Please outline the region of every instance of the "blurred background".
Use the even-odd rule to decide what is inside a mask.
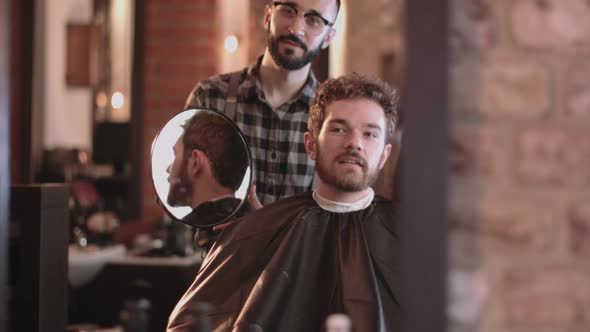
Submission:
[[[354,71],[380,77],[399,89],[401,101],[408,95],[430,98],[419,90],[405,91],[406,65],[414,56],[406,50],[405,26],[426,26],[438,15],[447,15],[449,30],[432,31],[431,42],[446,41],[451,54],[441,53],[413,65],[427,70],[442,57],[448,77],[448,105],[441,105],[440,111],[449,110],[447,123],[430,123],[427,117],[420,119],[425,130],[439,126],[448,128],[447,164],[421,165],[432,170],[448,168],[446,200],[448,222],[447,309],[449,331],[588,331],[590,321],[590,97],[590,2],[583,0],[448,0],[448,13],[422,9],[417,21],[406,22],[402,0],[343,1],[336,41],[313,64],[317,78],[323,79]],[[249,66],[263,51],[266,39],[261,19],[266,0],[163,0],[143,1],[118,0],[10,0],[9,26],[10,94],[10,183],[66,182],[69,186],[68,209],[72,225],[84,224],[99,211],[100,225],[112,225],[105,238],[77,238],[109,245],[111,252],[100,251],[109,263],[78,297],[69,300],[80,308],[87,299],[121,310],[123,301],[168,284],[181,270],[188,275],[183,282],[190,282],[197,262],[190,251],[183,251],[185,259],[159,281],[145,278],[161,272],[136,268],[154,263],[117,262],[119,244],[130,250],[140,241],[151,241],[173,231],[156,201],[149,171],[151,142],[164,123],[180,110],[195,83],[212,75]],[[380,194],[392,197],[397,156],[392,157],[375,187]],[[116,298],[97,298],[103,285],[115,283],[121,275],[135,275],[121,288],[133,291]],[[80,321],[104,319],[105,325],[116,324],[115,313],[70,313],[70,317],[80,317]],[[438,153],[447,146],[442,143],[423,154]],[[412,109],[402,109],[402,114],[411,114]],[[440,110],[432,105],[433,114]]]

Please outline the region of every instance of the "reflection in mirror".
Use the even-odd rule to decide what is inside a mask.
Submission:
[[[153,183],[160,203],[171,217],[192,226],[207,227],[222,223],[232,217],[244,204],[252,176],[251,159],[246,142],[238,128],[222,114],[212,111],[200,109],[189,109],[178,114],[168,121],[156,137],[152,146],[151,165]]]

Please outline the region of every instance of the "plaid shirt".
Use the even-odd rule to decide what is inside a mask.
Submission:
[[[285,196],[291,196],[311,189],[314,175],[315,163],[308,158],[304,145],[304,134],[307,130],[307,123],[310,105],[314,96],[317,81],[311,71],[302,90],[296,98],[282,105],[274,111],[265,98],[259,78],[259,70],[262,57],[251,67],[242,69],[237,94],[237,104],[234,121],[243,133],[250,147],[252,157],[255,162],[255,180],[259,200],[265,205]],[[220,112],[224,111],[230,76],[235,73],[229,73],[216,76],[198,83],[191,93],[186,104],[186,108],[203,108],[215,110]]]

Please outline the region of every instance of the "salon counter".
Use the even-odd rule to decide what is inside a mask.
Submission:
[[[119,314],[124,307],[126,301],[144,298],[150,302],[149,317],[149,331],[164,331],[168,317],[173,308],[194,279],[202,261],[201,252],[185,257],[139,257],[126,254],[113,256],[90,282],[79,290],[77,313],[72,313],[80,320],[97,323],[101,326],[108,327],[117,325],[120,321]]]

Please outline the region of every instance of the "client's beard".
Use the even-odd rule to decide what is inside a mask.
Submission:
[[[185,173],[185,169],[183,168],[180,173],[180,176],[171,178],[169,181],[170,183],[170,190],[168,194],[167,203],[171,206],[175,207],[186,206],[190,206],[190,202],[192,190],[192,184],[187,178],[183,176]]]

